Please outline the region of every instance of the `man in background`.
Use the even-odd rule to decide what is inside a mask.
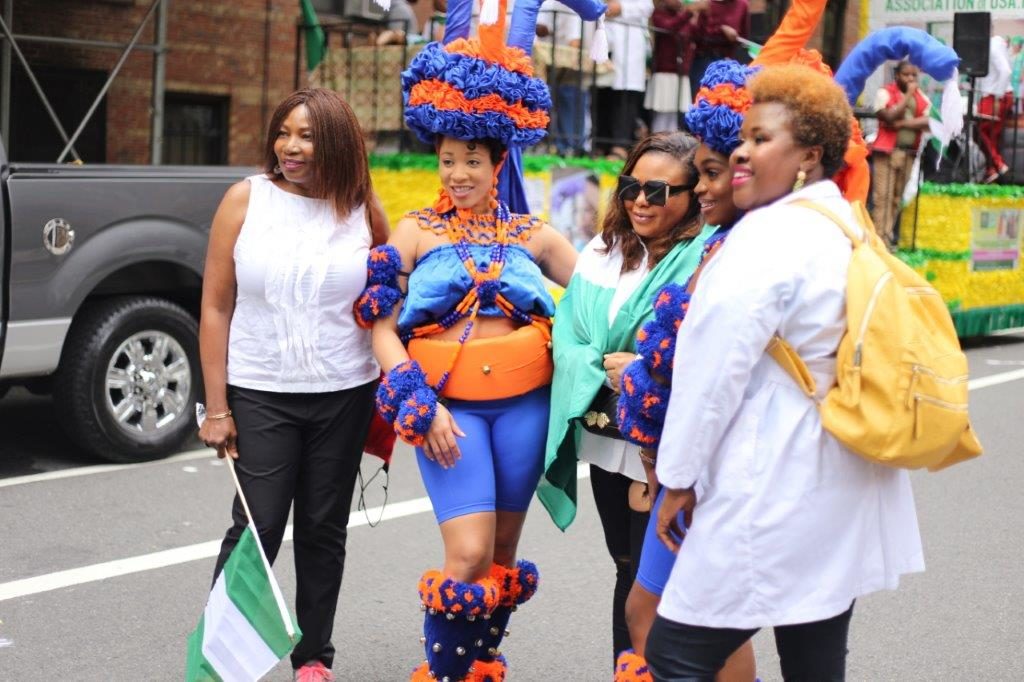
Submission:
[[[894,81],[877,90],[874,106],[879,126],[878,134],[872,146],[873,177],[872,181],[873,221],[881,237],[891,246],[895,244],[894,230],[902,196],[921,142],[922,131],[928,128],[928,111],[931,103],[918,89],[918,68],[904,59],[894,68]]]

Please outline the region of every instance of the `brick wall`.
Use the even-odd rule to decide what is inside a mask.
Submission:
[[[228,163],[242,165],[259,164],[266,122],[276,103],[292,90],[295,64],[295,27],[299,14],[297,0],[169,0],[166,85],[167,91],[228,97]],[[15,0],[14,33],[96,39],[126,44],[147,10],[152,0]],[[106,107],[106,161],[112,163],[150,163],[150,107],[154,56],[151,52],[133,51],[108,92]],[[23,49],[32,65],[110,71],[120,55],[119,51],[23,43]],[[857,35],[858,1],[847,0],[843,54],[855,44]],[[151,17],[139,42],[152,43],[155,39],[155,21]],[[781,0],[751,0],[751,11],[760,12]],[[269,24],[269,59],[266,59],[265,33]],[[810,46],[820,48],[820,30]],[[73,128],[78,123],[65,121],[65,128]]]
[[[170,0],[167,33],[166,90],[176,92],[225,96],[229,98],[228,163],[245,165],[258,164],[266,122],[276,103],[292,90],[294,75],[295,23],[299,13],[297,0]],[[49,0],[45,2],[21,0],[14,2],[14,33],[97,39],[127,44],[149,7],[151,0]],[[154,56],[152,52],[132,52],[107,94],[107,161],[111,163],[148,163],[150,159],[150,109]],[[98,70],[110,73],[120,55],[119,51],[23,43],[30,64]],[[144,29],[140,43],[155,42],[155,14]],[[265,31],[269,21],[269,60],[265,58]],[[64,125],[73,129],[77,121]],[[264,90],[264,69],[268,86]]]

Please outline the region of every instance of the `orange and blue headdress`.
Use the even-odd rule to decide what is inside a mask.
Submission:
[[[739,63],[731,59],[723,59],[709,64],[700,82],[700,86],[694,104],[685,114],[685,121],[689,130],[711,149],[728,157],[739,144],[739,134],[745,113],[751,107],[751,98],[745,86],[747,81],[757,69]]]
[[[474,0],[449,0],[443,43],[431,43],[415,56],[401,78],[406,124],[421,140],[432,144],[442,135],[464,140],[495,139],[508,149],[498,182],[499,197],[516,213],[529,213],[522,181],[521,150],[540,141],[545,136],[552,102],[546,84],[533,76],[533,66],[530,58],[541,0],[516,0],[505,39],[506,0],[482,0],[477,37],[469,38]],[[600,20],[607,7],[598,0],[564,0],[564,4],[587,20]]]

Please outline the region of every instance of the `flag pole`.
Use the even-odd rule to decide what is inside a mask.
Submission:
[[[269,583],[287,633],[290,638],[294,639],[295,633],[291,618],[289,614],[280,588],[272,572],[271,566],[267,558],[249,507],[235,469],[234,460],[229,454],[225,454],[229,471],[233,480],[236,491],[246,516],[250,530],[253,536],[265,569],[269,578]]]
[[[238,495],[247,519],[249,525],[255,527],[251,512],[239,481],[234,464],[234,459],[226,453],[224,458],[227,462],[229,471],[233,480],[237,495]]]
[[[253,536],[265,570],[269,579],[269,583],[283,623],[287,634],[293,641],[296,634],[282,594],[264,550],[246,498],[236,472],[233,458],[226,453],[224,457],[227,461],[228,468],[232,478],[236,492],[243,508],[247,521],[247,525]],[[195,409],[197,425],[201,428],[206,418],[206,408],[202,403],[196,403]]]

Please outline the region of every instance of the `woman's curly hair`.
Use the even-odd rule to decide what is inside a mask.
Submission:
[[[832,177],[841,167],[850,137],[852,112],[842,88],[831,79],[802,65],[793,64],[768,66],[751,78],[747,86],[755,104],[774,102],[782,104],[791,113],[790,122],[791,132],[796,143],[804,147],[821,146],[823,150],[822,163],[825,177]]]
[[[693,159],[699,144],[698,140],[688,133],[676,131],[653,134],[642,140],[632,149],[621,171],[622,175],[630,175],[641,157],[649,153],[661,153],[674,158],[682,168],[685,183],[695,182],[698,173]],[[645,248],[643,241],[634,231],[622,200],[613,192],[601,228],[601,237],[605,247],[598,252],[606,254],[619,247],[623,256],[622,272],[628,272],[637,268],[643,259]],[[679,224],[666,236],[646,245],[652,268],[680,240],[694,236],[701,227],[699,206],[692,189],[687,192],[690,203]]]

